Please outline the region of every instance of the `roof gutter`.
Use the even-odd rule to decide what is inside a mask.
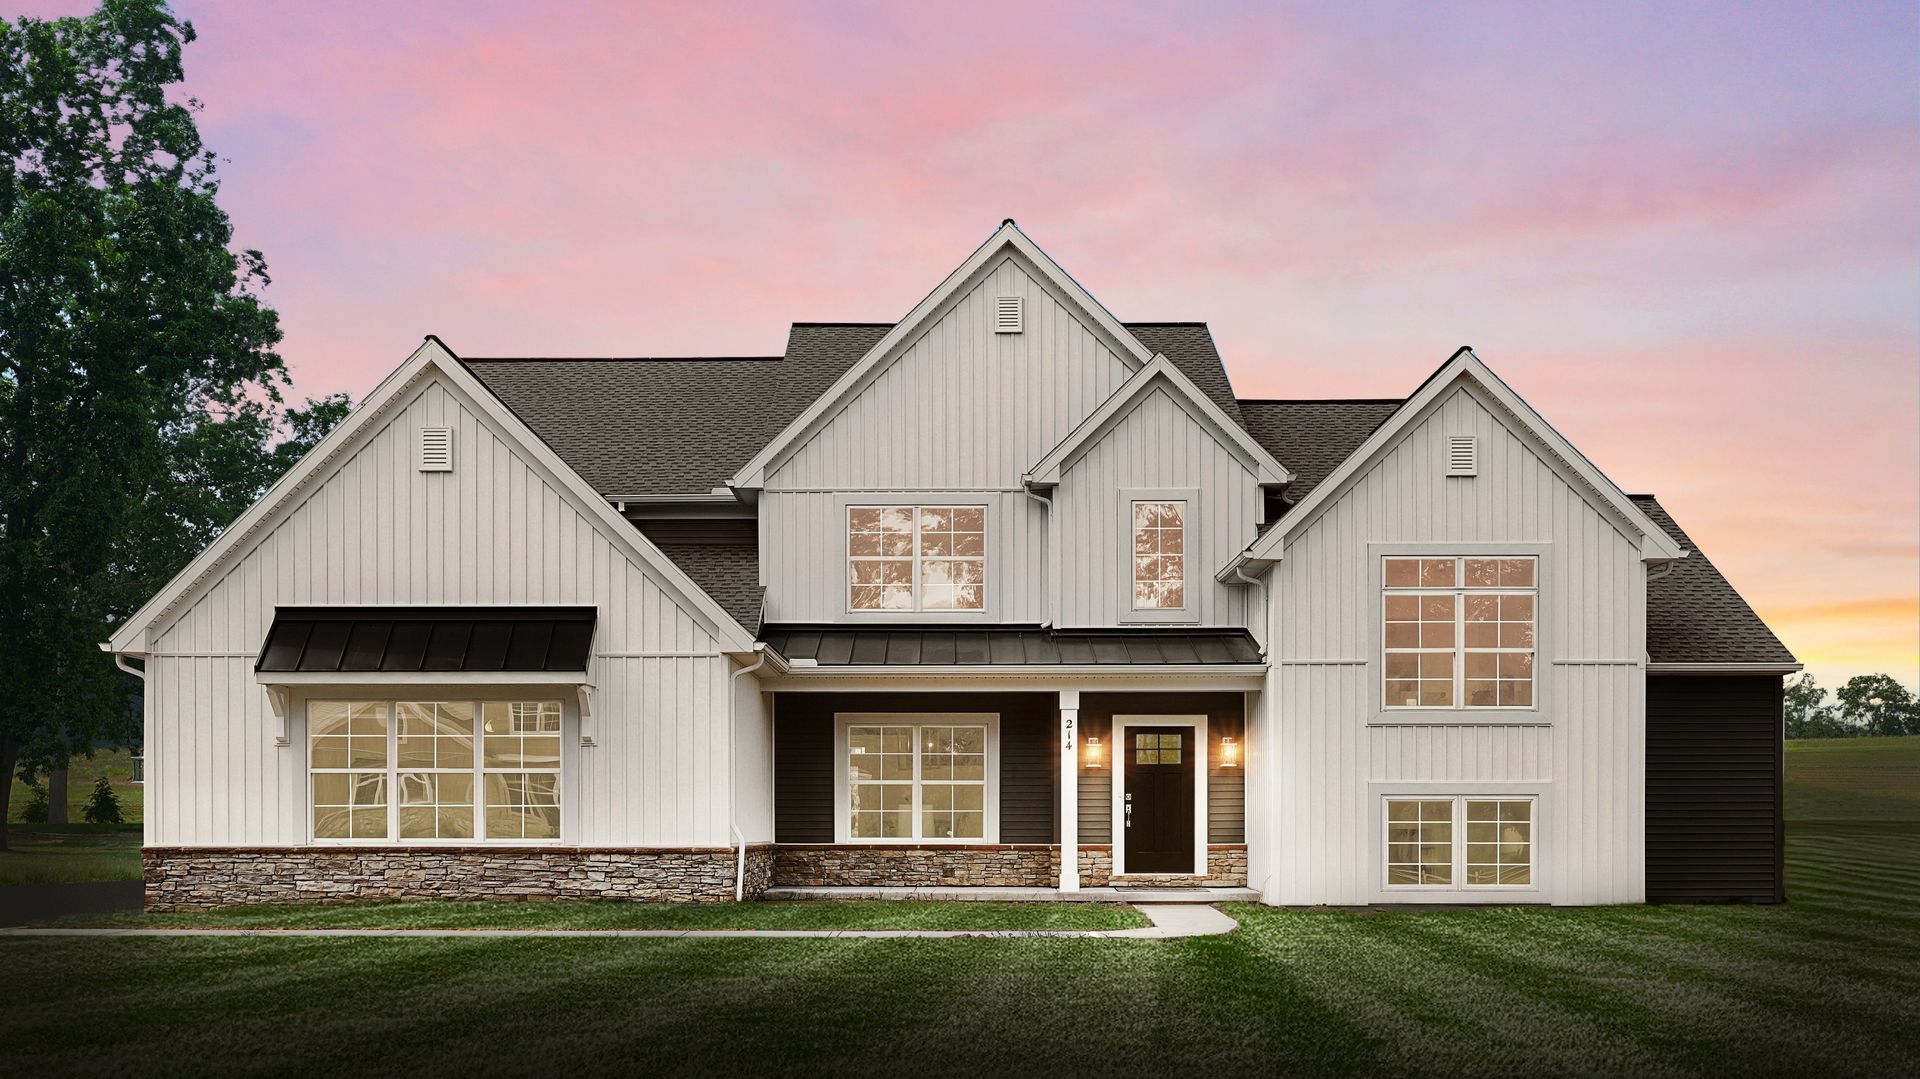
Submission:
[[[1645,669],[1650,674],[1741,675],[1787,675],[1802,671],[1805,665],[1798,662],[1709,662],[1697,663],[1675,662],[1648,662]]]

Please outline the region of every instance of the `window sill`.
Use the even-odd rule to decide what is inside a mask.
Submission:
[[[1554,721],[1538,709],[1488,710],[1462,709],[1408,709],[1376,712],[1367,721],[1368,727],[1423,726],[1491,726],[1500,725],[1523,726],[1552,726]]]
[[[1175,624],[1198,625],[1200,620],[1196,612],[1190,609],[1169,609],[1165,610],[1129,610],[1118,614],[1117,621],[1122,624]]]

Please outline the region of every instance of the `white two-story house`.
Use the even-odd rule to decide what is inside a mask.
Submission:
[[[1652,497],[1625,494],[1468,349],[1457,350],[1403,399],[1239,400],[1204,323],[1121,323],[1008,220],[896,324],[795,323],[782,355],[721,359],[464,359],[431,336],[324,441],[116,634],[108,647],[146,678],[146,878],[151,907],[434,896],[728,899],[873,887],[1192,888],[1286,904],[1517,902],[1583,904],[1781,898],[1781,687],[1796,662]]]

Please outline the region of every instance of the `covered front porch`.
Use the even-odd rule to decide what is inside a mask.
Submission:
[[[770,897],[1049,899],[1098,901],[1250,899],[1245,775],[1264,664],[1237,649],[1217,663],[1060,669],[901,670],[874,663],[859,671],[789,663],[762,682],[771,691],[774,846]]]

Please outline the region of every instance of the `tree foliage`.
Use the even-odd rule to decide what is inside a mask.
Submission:
[[[216,159],[200,142],[194,100],[179,98],[183,51],[195,32],[160,0],[107,0],[89,17],[0,23],[0,778],[21,761],[44,772],[102,741],[125,741],[126,696],[138,688],[97,648],[100,641],[265,489],[289,458],[272,444],[290,423],[295,443],[336,418],[344,402],[329,398],[285,411],[277,316],[258,296],[269,280],[259,251],[232,251],[232,225],[218,205]],[[0,849],[5,845],[6,782],[0,782]]]
[[[1920,734],[1920,701],[1902,684],[1887,674],[1858,675],[1849,679],[1832,699],[1810,674],[1803,674],[1787,683],[1785,702],[1786,737],[1791,739],[1913,734]]]

